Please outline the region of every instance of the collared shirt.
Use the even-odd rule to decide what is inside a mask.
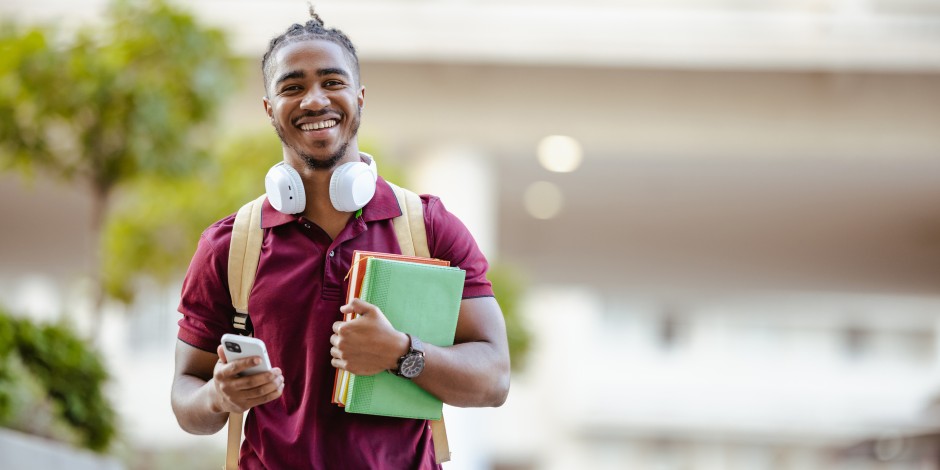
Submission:
[[[335,371],[330,362],[332,324],[342,318],[338,308],[345,303],[346,281],[353,250],[401,253],[391,220],[402,213],[391,189],[380,177],[374,197],[363,209],[360,217],[352,217],[334,241],[317,225],[302,217],[279,213],[265,200],[262,210],[263,241],[257,273],[248,304],[255,336],[264,341],[273,366],[282,368],[285,384],[282,397],[251,409],[247,416],[239,468],[300,469],[314,468],[373,469],[436,468],[430,430],[426,421],[347,413],[330,401]],[[183,284],[178,338],[188,344],[214,354],[223,334],[232,332],[233,309],[227,283],[228,254],[234,214],[208,227],[201,237]],[[492,288],[485,276],[488,264],[467,228],[434,197],[422,195],[430,255],[467,271],[463,298],[493,296]]]

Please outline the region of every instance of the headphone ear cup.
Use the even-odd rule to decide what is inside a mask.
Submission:
[[[374,195],[376,187],[376,176],[367,164],[360,162],[350,162],[342,165],[336,169],[331,177],[329,192],[332,205],[340,212],[353,212],[365,206]]]
[[[272,206],[280,212],[287,214],[297,214],[303,212],[306,200],[304,187],[300,175],[293,167],[282,161],[272,167],[268,172],[265,178],[265,185],[267,197]]]
[[[369,157],[369,161],[368,165],[369,169],[373,176],[373,181],[377,181],[378,176],[377,165],[374,158],[370,156]]]

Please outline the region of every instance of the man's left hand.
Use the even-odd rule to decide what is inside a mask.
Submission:
[[[372,375],[397,367],[398,358],[407,352],[409,345],[408,337],[394,328],[379,308],[357,298],[340,308],[341,313],[357,313],[358,317],[349,321],[338,321],[333,324],[333,334],[330,341],[332,345],[331,352],[333,366],[357,375]]]

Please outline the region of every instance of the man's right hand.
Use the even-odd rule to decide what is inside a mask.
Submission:
[[[279,398],[282,394],[284,386],[284,379],[280,368],[274,368],[269,372],[265,372],[249,376],[238,376],[243,371],[261,362],[259,357],[243,358],[230,363],[225,359],[224,348],[220,345],[217,350],[219,357],[219,362],[214,366],[212,382],[213,397],[212,401],[213,411],[217,413],[230,412],[238,413]]]

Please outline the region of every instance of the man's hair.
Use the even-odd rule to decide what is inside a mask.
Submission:
[[[272,72],[269,61],[271,57],[276,51],[285,46],[300,41],[318,39],[330,41],[343,48],[352,66],[355,80],[359,84],[359,63],[355,48],[349,38],[341,30],[334,28],[325,28],[324,24],[319,15],[315,13],[314,8],[311,4],[308,10],[312,18],[303,25],[294,23],[282,34],[271,40],[267,51],[263,56],[261,64],[264,79],[265,93],[267,94]]]

